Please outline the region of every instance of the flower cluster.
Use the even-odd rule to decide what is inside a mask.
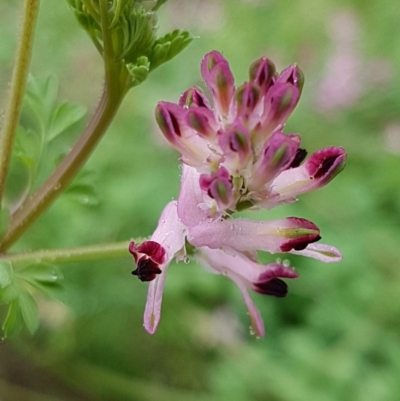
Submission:
[[[132,242],[129,249],[134,257],[137,267],[133,274],[143,281],[150,281],[148,296],[144,318],[144,327],[153,335],[159,322],[163,289],[168,266],[173,258],[181,259],[190,256],[213,272],[225,275],[235,282],[241,292],[250,316],[253,330],[257,336],[264,336],[263,322],[247,290],[280,297],[287,296],[287,284],[280,278],[297,278],[297,272],[286,264],[277,262],[261,265],[257,260],[257,249],[272,253],[293,253],[315,258],[329,263],[342,259],[339,251],[331,246],[316,243],[320,238],[318,226],[307,220],[293,217],[275,221],[258,221],[232,217],[235,211],[265,209],[296,201],[297,195],[324,186],[344,168],[346,157],[344,149],[331,147],[315,152],[305,160],[307,152],[300,147],[301,137],[297,134],[283,134],[284,124],[298,103],[304,81],[301,70],[294,64],[277,74],[274,64],[266,58],[259,59],[250,66],[249,81],[236,88],[227,60],[219,53],[214,51],[205,56],[201,65],[202,76],[212,95],[213,109],[200,88],[191,88],[182,95],[178,104],[162,102],[156,107],[156,118],[161,130],[172,146],[180,152],[183,169],[180,194],[177,201],[170,202],[164,210],[156,230],[149,241],[139,245]]]

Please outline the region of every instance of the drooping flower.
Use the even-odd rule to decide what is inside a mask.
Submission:
[[[218,274],[222,274],[228,277],[236,284],[240,291],[248,311],[251,322],[251,327],[254,334],[259,337],[264,336],[264,325],[261,317],[249,294],[249,289],[264,295],[269,295],[277,297],[285,297],[287,294],[287,284],[280,278],[288,278],[292,279],[298,277],[297,272],[291,268],[280,263],[272,263],[265,265],[261,265],[250,258],[243,253],[236,252],[228,253],[218,249],[211,249],[207,247],[201,247],[197,249],[195,257],[198,262],[212,271]]]
[[[137,276],[142,281],[150,281],[147,300],[144,317],[144,326],[149,333],[153,334],[157,327],[160,317],[162,297],[166,276],[167,269],[172,259],[177,258],[178,261],[184,257],[185,232],[185,227],[180,221],[177,214],[177,205],[174,201],[167,204],[159,220],[158,226],[148,242],[147,240],[139,246],[133,242],[130,243],[129,252],[133,255],[137,268],[131,273]]]
[[[278,74],[273,63],[264,57],[250,65],[249,81],[236,88],[228,63],[219,52],[212,52],[204,57],[201,67],[202,76],[211,92],[214,108],[210,104],[204,94],[197,88],[190,89],[183,94],[178,104],[162,102],[156,107],[156,118],[165,137],[182,155],[183,171],[178,201],[169,203],[164,210],[156,230],[149,240],[140,245],[132,243],[130,249],[138,268],[132,273],[144,281],[150,281],[144,320],[145,329],[153,335],[159,322],[162,296],[167,268],[173,258],[181,259],[186,253],[214,273],[225,275],[235,282],[241,292],[250,316],[254,332],[260,337],[265,333],[262,320],[249,294],[249,290],[280,297],[287,295],[287,284],[280,278],[296,278],[299,274],[288,265],[275,262],[264,265],[257,262],[257,251],[262,250],[271,253],[291,253],[314,258],[326,262],[335,262],[341,259],[340,251],[331,246],[317,243],[320,239],[320,231],[315,224],[307,220],[294,217],[273,221],[260,221],[232,218],[235,212],[246,209],[270,208],[296,200],[297,195],[322,187],[334,178],[344,167],[346,155],[342,148],[331,147],[315,152],[302,164],[307,152],[300,147],[300,135],[283,133],[284,124],[298,102],[304,81],[303,74],[295,64]]]

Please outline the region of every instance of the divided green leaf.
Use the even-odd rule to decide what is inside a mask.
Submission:
[[[158,67],[162,64],[172,59],[184,49],[193,39],[189,32],[181,30],[175,30],[171,32],[160,38],[155,41],[150,58],[151,71]]]
[[[54,283],[63,279],[63,275],[61,271],[56,265],[46,264],[38,264],[30,265],[22,270],[17,271],[18,276],[30,282],[33,280],[46,283]]]
[[[50,141],[66,131],[73,126],[81,121],[85,116],[87,111],[85,107],[78,105],[66,102],[64,102],[54,109],[52,113],[53,116],[51,125],[47,136],[47,140]]]

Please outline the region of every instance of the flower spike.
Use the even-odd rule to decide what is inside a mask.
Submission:
[[[156,230],[149,240],[140,245],[132,242],[129,249],[133,256],[137,267],[133,272],[141,281],[150,281],[144,317],[144,326],[149,333],[154,334],[160,319],[162,296],[168,267],[173,258],[192,257],[209,270],[228,277],[236,284],[241,293],[250,317],[253,332],[261,338],[265,331],[262,319],[250,295],[251,291],[277,297],[285,297],[288,292],[287,279],[297,278],[298,274],[286,260],[282,263],[274,262],[263,265],[259,263],[257,251],[301,255],[328,263],[340,261],[342,256],[335,247],[317,242],[321,239],[319,228],[311,221],[295,217],[271,221],[263,221],[235,218],[235,211],[265,209],[295,201],[297,195],[322,187],[332,180],[344,167],[347,156],[343,148],[331,147],[317,151],[306,159],[307,151],[300,147],[301,139],[298,134],[284,134],[284,125],[299,101],[305,78],[297,65],[290,66],[278,74],[273,63],[266,58],[260,58],[250,66],[249,79],[235,90],[234,79],[227,60],[218,52],[214,51],[204,57],[201,64],[201,73],[212,94],[211,103],[198,88],[193,87],[182,95],[178,104],[160,102],[156,109],[156,118],[161,130],[171,145],[181,153],[182,170],[181,185],[178,201],[169,203],[164,210]]]

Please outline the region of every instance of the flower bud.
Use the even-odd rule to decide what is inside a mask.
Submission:
[[[261,95],[264,95],[267,91],[276,75],[276,67],[272,61],[264,57],[262,57],[251,64],[249,71],[249,78],[251,82],[258,86],[261,90]]]
[[[295,157],[299,144],[298,142],[280,132],[275,132],[268,141],[262,153],[259,157],[253,168],[253,172],[251,181],[249,184],[249,189],[255,191],[261,187],[263,187],[276,177],[280,173],[286,169],[289,168]]]
[[[186,108],[195,107],[205,108],[210,109],[210,106],[207,98],[206,97],[199,88],[195,87],[193,87],[184,92],[180,98],[179,103],[179,105]]]
[[[247,82],[242,85],[236,89],[235,96],[236,103],[237,107],[237,116],[245,121],[247,121],[249,117],[254,110],[258,104],[261,97],[261,93],[260,89],[255,85]]]
[[[232,206],[234,202],[233,193],[233,188],[229,173],[224,167],[220,167],[218,171],[209,175],[205,174],[202,174],[199,181],[201,189],[206,192],[209,197],[215,201],[217,205],[218,211],[223,211],[228,209]]]
[[[234,93],[234,79],[228,63],[224,57],[220,53],[213,51],[205,56],[202,61],[201,68],[201,72],[204,80],[212,93],[215,107],[222,117],[226,118],[228,114]]]

